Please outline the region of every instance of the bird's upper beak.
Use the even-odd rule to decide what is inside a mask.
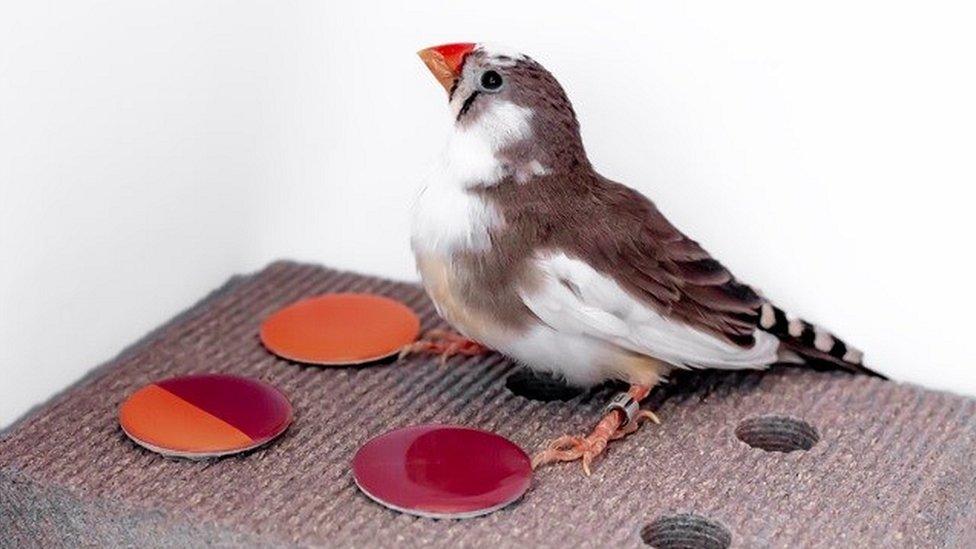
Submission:
[[[454,83],[460,75],[465,56],[475,48],[475,43],[453,43],[427,48],[417,53],[438,81],[449,93]]]

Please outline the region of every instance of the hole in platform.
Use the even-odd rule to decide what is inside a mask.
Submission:
[[[659,549],[727,549],[731,544],[731,533],[720,524],[695,514],[678,514],[659,518],[642,528],[640,534],[643,541],[646,545]]]
[[[739,424],[735,431],[737,438],[752,447],[774,452],[790,452],[798,450],[810,450],[819,440],[819,435],[815,428],[806,422],[785,416],[769,415],[746,419]]]
[[[535,372],[526,368],[522,368],[509,375],[506,381],[506,386],[513,394],[534,400],[543,401],[552,401],[556,400],[565,401],[573,398],[582,393],[582,389],[568,385],[558,377],[542,372]]]

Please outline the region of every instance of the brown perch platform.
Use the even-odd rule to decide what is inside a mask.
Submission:
[[[419,286],[282,261],[252,275],[237,278],[31,413],[0,435],[0,541],[9,546],[109,545],[492,546],[671,546],[668,541],[686,537],[694,547],[751,547],[976,546],[976,400],[907,385],[838,373],[775,368],[767,373],[701,374],[679,377],[649,401],[663,420],[614,445],[595,465],[593,477],[584,478],[577,462],[539,470],[523,500],[489,516],[468,520],[432,520],[403,515],[374,504],[354,487],[348,463],[361,443],[393,428],[428,422],[456,423],[498,432],[533,453],[550,437],[591,427],[612,391],[609,387],[549,403],[513,394],[504,383],[516,366],[499,356],[452,359],[445,369],[430,357],[415,357],[405,363],[353,368],[318,368],[290,363],[265,352],[257,338],[259,324],[269,313],[297,299],[327,292],[362,291],[395,297],[419,311],[425,330],[443,325]],[[288,394],[295,407],[296,421],[280,440],[246,455],[202,462],[167,459],[140,448],[123,436],[116,419],[118,405],[135,389],[161,377],[200,372],[227,372],[267,380]]]

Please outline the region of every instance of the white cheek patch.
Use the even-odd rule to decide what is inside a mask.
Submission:
[[[456,124],[431,177],[440,177],[456,185],[467,187],[494,184],[507,175],[506,168],[497,158],[497,154],[501,149],[530,137],[532,132],[530,122],[531,110],[507,101],[494,101],[491,107],[480,113],[477,119],[468,124]]]
[[[448,254],[460,250],[484,251],[490,247],[490,230],[502,226],[504,221],[500,213],[469,189],[478,186],[489,186],[497,183],[507,176],[518,172],[498,159],[498,152],[503,148],[530,137],[532,132],[530,121],[532,111],[507,101],[493,101],[492,105],[479,114],[470,124],[456,125],[442,154],[427,177],[413,210],[412,241],[415,250]],[[540,163],[529,163],[527,170],[532,173],[544,173],[545,169]]]
[[[445,150],[439,161],[440,165],[438,175],[457,187],[467,187],[483,184],[491,184],[498,181],[504,177],[504,167],[496,157],[497,148],[491,135],[478,124],[468,128],[457,128],[449,140]]]

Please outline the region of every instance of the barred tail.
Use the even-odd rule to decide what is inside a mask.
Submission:
[[[856,373],[888,379],[883,375],[870,369],[863,365],[863,353],[827,331],[799,318],[789,319],[784,311],[767,302],[760,307],[759,328],[776,336],[786,348],[798,354],[808,363],[825,363]]]

